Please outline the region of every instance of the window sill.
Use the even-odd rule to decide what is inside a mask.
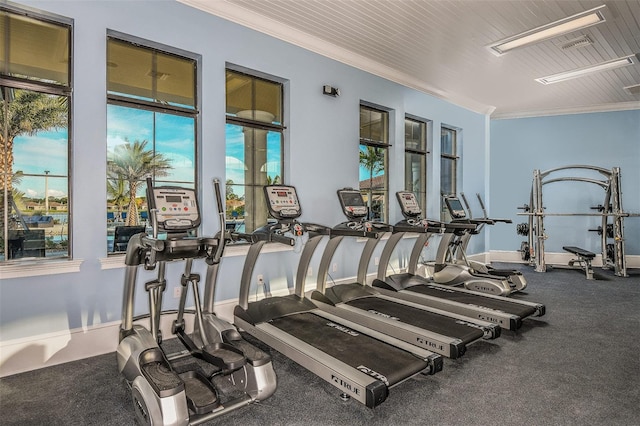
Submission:
[[[0,265],[0,279],[22,278],[29,277],[58,274],[79,272],[83,260],[51,260],[49,261],[35,260],[33,261],[24,261],[17,263],[4,265]]]
[[[125,266],[124,262],[125,256],[124,254],[120,255],[115,255],[104,258],[99,259],[101,267],[101,270],[104,270],[120,268],[124,268]]]
[[[100,259],[101,268],[102,270],[122,268],[126,266],[124,262],[125,256],[124,254],[120,255],[115,255]],[[225,249],[224,257],[246,256],[250,247],[250,244],[236,244],[234,245],[228,245]],[[288,251],[293,251],[293,247],[282,245],[284,244],[265,244],[262,249],[261,254],[268,253]]]
[[[234,244],[230,245],[227,245],[225,249],[224,257],[245,256],[248,252],[251,245],[249,244]],[[262,247],[261,254],[267,253],[289,251],[293,251],[293,247],[287,245],[274,243],[267,243]]]
[[[391,235],[391,232],[385,232],[379,239],[379,241],[385,241],[389,239]],[[370,238],[364,237],[356,237],[356,242],[361,243],[366,243],[369,239]]]

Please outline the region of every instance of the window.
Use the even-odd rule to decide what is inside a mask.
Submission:
[[[441,195],[444,197],[456,195],[457,193],[458,158],[458,131],[454,129],[446,127],[441,127]],[[442,220],[450,220],[443,203],[441,203]]]
[[[71,82],[72,20],[26,12],[6,4],[0,7],[0,250],[0,261],[31,258],[62,258],[70,256],[69,184],[70,180],[69,156],[71,143],[69,128],[71,105]]]
[[[360,112],[359,188],[369,208],[370,214],[370,219],[375,220],[385,221],[388,216],[388,177],[387,173],[388,163],[389,133],[389,112],[365,105],[360,105]]]
[[[428,143],[427,139],[429,123],[419,119],[406,116],[405,121],[405,190],[413,192],[416,196],[419,203],[423,211],[426,212],[426,159],[428,152]]]
[[[230,69],[226,69],[226,213],[229,226],[240,232],[250,232],[267,223],[268,213],[264,198],[263,189],[265,185],[283,183],[283,135],[285,128],[283,121],[283,83]]]
[[[149,218],[145,196],[146,188],[145,179],[150,174],[157,185],[175,185],[196,188],[196,161],[198,102],[197,96],[198,56],[190,53],[110,32],[107,42],[107,186],[107,248],[109,253],[126,251],[128,240],[131,235],[148,224]]]

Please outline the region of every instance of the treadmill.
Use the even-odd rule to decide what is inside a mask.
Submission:
[[[368,265],[378,241],[387,232],[392,230],[390,225],[366,220],[368,209],[359,190],[345,188],[337,192],[343,211],[349,220],[332,228],[330,238],[325,247],[318,270],[317,289],[311,295],[312,301],[324,311],[341,316],[375,330],[451,358],[458,358],[466,352],[467,345],[483,338],[492,339],[500,336],[500,327],[495,324],[480,320],[475,320],[452,313],[389,296],[366,284],[366,276]],[[367,238],[360,259],[356,282],[334,285],[327,288],[327,278],[329,265],[338,246],[345,236]]]
[[[452,232],[460,224],[439,222],[421,219],[422,212],[414,193],[400,190],[396,195],[405,219],[394,225],[394,229],[381,254],[377,279],[371,284],[385,294],[392,294],[401,299],[457,313],[461,315],[494,323],[505,329],[516,330],[521,327],[523,319],[530,316],[544,316],[546,307],[542,304],[508,298],[473,291],[462,288],[435,284],[428,279],[416,274],[419,257],[425,244],[434,233],[443,232]],[[407,272],[386,275],[391,256],[398,243],[408,233],[418,233],[417,237],[409,258]]]
[[[352,398],[372,409],[386,400],[390,388],[419,373],[434,374],[442,370],[443,360],[440,355],[372,330],[333,314],[321,311],[310,300],[305,298],[302,281],[296,280],[293,294],[282,296],[274,296],[250,302],[249,297],[253,272],[261,250],[266,243],[277,243],[294,246],[297,238],[308,237],[300,256],[297,277],[305,275],[313,252],[324,235],[328,234],[331,229],[319,225],[302,223],[295,220],[302,214],[295,187],[277,185],[264,188],[270,215],[277,219],[277,223],[266,225],[249,234],[232,233],[233,238],[243,238],[251,243],[242,272],[239,302],[234,311],[234,322],[236,326],[273,348],[339,389],[342,399]]]

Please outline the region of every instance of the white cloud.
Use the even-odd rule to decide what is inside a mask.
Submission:
[[[229,171],[229,170],[242,171],[247,170],[247,169],[244,163],[240,160],[235,157],[227,156],[225,158],[226,169]]]
[[[66,193],[60,190],[48,189],[48,195],[51,197],[56,197],[60,198],[61,197],[66,196]]]

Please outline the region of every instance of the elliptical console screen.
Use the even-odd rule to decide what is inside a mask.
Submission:
[[[338,190],[338,196],[343,209],[344,214],[349,218],[359,218],[367,216],[368,210],[363,197],[360,191],[354,190]]]
[[[466,214],[464,209],[459,199],[451,197],[453,198],[445,198],[445,203],[452,217],[456,219],[462,219],[466,218]]]
[[[265,186],[265,194],[270,214],[277,219],[283,219],[296,218],[301,215],[301,208],[295,188],[292,186],[287,186],[280,185],[276,186]]]
[[[415,217],[419,216],[422,212],[415,195],[413,192],[401,191],[397,193],[397,197],[400,204],[403,215],[410,217]]]
[[[200,223],[200,217],[196,195],[194,189],[173,187],[155,187],[153,191],[154,200],[157,211],[156,216],[159,227],[167,231],[172,231],[187,230],[197,228]]]

